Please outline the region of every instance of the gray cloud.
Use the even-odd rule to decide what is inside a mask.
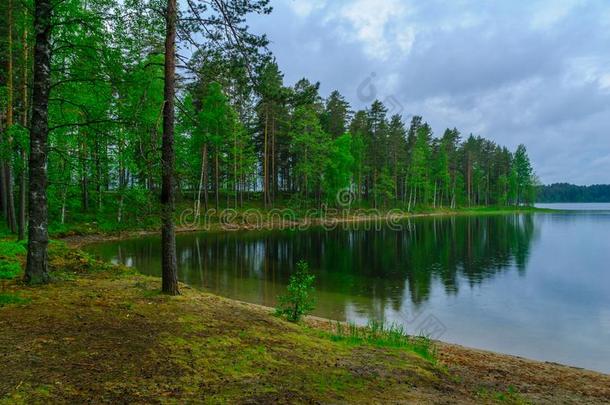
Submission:
[[[291,84],[303,76],[320,82],[323,96],[336,89],[346,96],[354,108],[365,108],[368,101],[358,97],[357,87],[374,72],[373,84],[380,99],[393,95],[404,107],[404,114],[422,114],[438,134],[446,127],[457,127],[465,134],[472,133],[493,139],[512,148],[522,142],[527,145],[536,170],[543,182],[569,181],[580,184],[610,183],[610,138],[606,132],[610,122],[610,52],[606,51],[610,38],[610,4],[606,1],[566,0],[543,0],[527,2],[503,1],[442,1],[358,0],[348,1],[326,0],[275,0],[273,15],[253,19],[250,23],[256,31],[267,33],[287,83]]]

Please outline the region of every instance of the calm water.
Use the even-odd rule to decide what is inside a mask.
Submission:
[[[610,203],[537,203],[535,207],[543,208],[547,208],[560,210],[581,211],[610,211]]]
[[[610,213],[600,212],[467,217],[421,218],[404,221],[402,230],[380,229],[358,223],[351,229],[292,231],[255,231],[178,235],[177,244],[180,279],[188,283],[231,298],[272,306],[277,295],[282,293],[296,261],[306,258],[317,277],[317,315],[335,319],[365,323],[372,318],[404,323],[410,333],[423,333],[442,340],[490,350],[610,372]],[[159,239],[152,237],[90,246],[90,251],[104,258],[136,267],[145,274],[160,275]]]

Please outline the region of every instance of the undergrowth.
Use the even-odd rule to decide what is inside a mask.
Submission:
[[[20,257],[24,257],[26,253],[25,242],[20,242],[0,240],[0,279],[4,280],[16,278],[21,272],[21,264]]]
[[[27,299],[22,298],[17,295],[8,293],[0,293],[0,307],[13,304],[24,304],[28,302],[30,301]]]

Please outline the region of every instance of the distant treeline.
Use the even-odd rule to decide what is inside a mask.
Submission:
[[[582,186],[565,183],[554,183],[556,184],[538,186],[537,198],[538,202],[546,203],[561,202],[610,202],[610,184],[602,184],[598,185]]]

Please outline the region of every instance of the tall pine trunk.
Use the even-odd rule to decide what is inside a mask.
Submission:
[[[176,28],[176,0],[167,0],[166,20],[164,87],[163,125],[162,148],[162,189],[161,194],[162,244],[162,292],[171,295],[179,294],[177,275],[177,267],[174,216],[174,201],[175,197],[174,182],[174,107],[175,85],[175,50]]]
[[[265,115],[264,136],[263,159],[263,193],[264,207],[267,208],[269,200],[268,195],[269,194],[268,187],[268,126],[268,105],[265,108]]]
[[[215,155],[215,205],[217,212],[219,209],[219,199],[220,190],[219,169],[219,148],[220,147],[216,146]]]
[[[203,172],[203,178],[204,200],[204,207],[205,211],[207,211],[209,207],[208,206],[208,198],[209,200],[208,193],[208,170],[207,165],[208,149],[207,142],[204,143],[203,152],[202,162]]]
[[[201,207],[201,196],[204,185],[204,181],[205,161],[205,153],[202,147],[201,158],[200,176],[199,181],[197,195],[195,203],[194,216],[196,221],[198,221],[200,217]]]
[[[50,0],[35,0],[35,18],[34,22],[36,37],[35,41],[33,86],[32,115],[30,137],[29,177],[29,213],[28,228],[29,232],[27,261],[24,280],[31,284],[48,282],[48,220],[47,193],[48,123],[48,105],[50,86],[50,24],[52,8]]]
[[[19,193],[18,216],[17,220],[18,226],[18,240],[21,240],[25,239],[26,216],[26,169],[26,152],[25,148],[22,144],[20,147],[20,156],[22,164],[20,173],[19,174]],[[23,67],[22,86],[22,101],[23,105],[22,116],[22,126],[27,129],[29,109],[27,84],[28,80],[28,32],[25,28],[23,35]],[[27,15],[26,12],[24,12],[24,21]]]
[[[7,46],[8,50],[7,55],[7,98],[6,129],[10,131],[13,124],[13,66],[12,49],[13,45],[12,41],[13,21],[13,2],[10,0],[8,2],[8,25]],[[7,212],[6,218],[8,227],[12,233],[16,232],[17,228],[13,189],[13,179],[11,162],[9,158],[5,163],[5,174],[6,178],[5,183],[6,190]],[[13,141],[9,133],[7,141],[10,150]]]

